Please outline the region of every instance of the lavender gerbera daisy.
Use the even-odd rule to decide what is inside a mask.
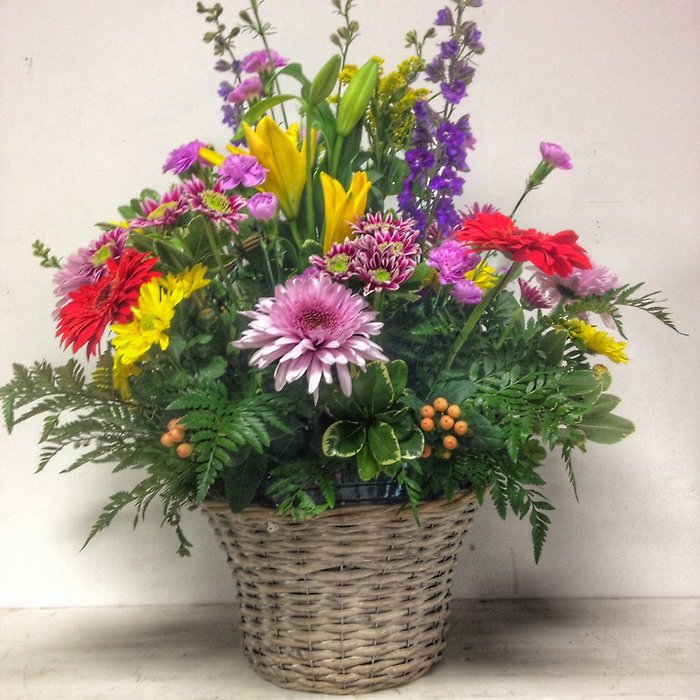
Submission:
[[[184,182],[184,197],[192,210],[203,214],[212,221],[225,224],[235,231],[238,227],[238,222],[248,217],[239,211],[246,205],[246,199],[240,196],[226,194],[220,179],[211,189],[199,178],[194,177]]]
[[[589,296],[599,296],[608,291],[615,289],[618,285],[617,277],[606,267],[594,264],[590,269],[579,269],[575,268],[571,275],[564,277],[537,272],[535,278],[544,291],[549,294],[555,304],[561,301],[564,303]]]
[[[58,297],[57,310],[68,301],[69,294],[85,284],[93,284],[103,277],[108,272],[107,263],[108,258],[119,259],[124,251],[128,234],[127,230],[118,227],[103,234],[86,248],[82,248],[68,257],[64,265],[54,276],[54,293]]]
[[[353,364],[363,369],[369,360],[387,360],[380,347],[369,338],[379,333],[384,324],[376,321],[376,312],[369,309],[366,301],[343,286],[334,282],[326,274],[313,277],[298,276],[276,287],[274,297],[260,298],[254,310],[240,312],[252,320],[238,341],[233,341],[233,346],[240,349],[257,349],[250,359],[250,364],[262,369],[279,360],[275,373],[275,390],[280,391],[286,384],[297,380],[306,374],[309,392],[317,402],[321,378],[327,383],[333,382],[332,371],[334,367],[343,393],[348,397],[352,390],[351,377],[348,365]]]

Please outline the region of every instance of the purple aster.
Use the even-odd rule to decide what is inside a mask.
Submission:
[[[379,333],[384,324],[376,321],[376,314],[362,297],[324,275],[312,277],[297,276],[276,287],[274,297],[260,298],[254,310],[240,312],[252,320],[239,340],[231,344],[238,349],[257,349],[250,359],[250,364],[262,369],[278,361],[274,374],[276,391],[280,391],[286,384],[298,380],[306,374],[309,392],[317,402],[321,378],[327,383],[333,382],[332,371],[334,367],[342,392],[347,396],[351,395],[352,387],[349,365],[355,365],[363,369],[370,360],[387,360],[380,347],[369,338]]]
[[[241,62],[242,70],[248,73],[263,73],[272,71],[276,68],[282,67],[288,65],[288,60],[282,57],[274,50],[260,50],[249,53]]]
[[[255,75],[243,81],[229,92],[226,97],[227,101],[239,104],[247,101],[251,101],[259,98],[263,96],[264,88],[263,84],[259,77]]]
[[[460,303],[470,305],[476,305],[482,300],[483,294],[483,290],[470,280],[465,279],[456,283],[451,293],[453,297]]]
[[[273,193],[267,192],[258,192],[247,200],[247,208],[252,218],[261,221],[271,221],[275,216],[278,209],[278,202],[277,198]]]
[[[93,284],[103,277],[108,271],[107,260],[111,258],[119,260],[125,248],[128,235],[128,230],[119,227],[106,232],[88,246],[69,256],[63,266],[54,276],[54,294],[58,298],[57,311],[68,301],[69,294],[85,284]]]
[[[184,183],[185,192],[184,197],[192,210],[202,213],[209,219],[217,223],[223,223],[235,231],[238,230],[238,222],[246,218],[247,216],[239,211],[246,205],[246,199],[237,195],[228,195],[218,181],[212,189],[198,178],[194,177]]]
[[[174,226],[178,218],[188,210],[187,203],[183,195],[184,191],[181,185],[175,185],[158,200],[148,197],[143,199],[140,203],[142,215],[130,221],[130,228],[140,228],[157,227],[161,228]]]
[[[428,256],[427,264],[438,270],[440,283],[444,285],[458,282],[464,279],[465,274],[476,266],[480,260],[480,256],[463,243],[448,238],[431,250]]]
[[[354,275],[353,267],[353,263],[357,250],[356,244],[347,237],[343,243],[334,243],[329,250],[324,256],[312,255],[309,260],[313,267],[328,274],[331,278],[337,281],[342,281],[348,279]]]
[[[247,187],[253,187],[262,184],[265,180],[267,175],[267,171],[253,155],[234,154],[226,158],[218,169],[219,181],[223,189],[232,189],[240,185]]]
[[[551,308],[553,305],[549,295],[537,287],[529,284],[519,277],[518,282],[521,294],[521,302],[524,307],[530,309],[536,309]]]
[[[541,142],[540,145],[540,150],[543,161],[554,168],[567,169],[573,169],[569,154],[558,145],[553,143]]]
[[[163,167],[163,173],[170,171],[176,174],[179,174],[188,170],[194,166],[199,160],[199,149],[207,146],[202,141],[196,140],[179,147],[170,152]]]

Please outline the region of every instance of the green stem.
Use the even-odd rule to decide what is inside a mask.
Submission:
[[[313,197],[312,166],[312,130],[311,109],[309,104],[306,116],[305,154],[306,162],[306,185],[305,189],[306,199],[306,206],[307,224],[309,231],[315,232],[315,221]]]
[[[527,187],[526,188],[518,200],[515,206],[510,214],[509,218],[513,218],[519,207],[531,190],[533,188]]]
[[[294,219],[289,222],[294,240],[296,244],[299,251],[300,252],[304,242],[304,238],[301,233],[296,219]]]
[[[337,135],[334,149],[331,161],[330,168],[330,175],[335,178],[337,173],[338,168],[342,149],[344,142],[344,137],[341,135]]]
[[[232,286],[222,258],[220,250],[214,237],[213,227],[210,225],[205,226],[208,243],[215,259],[217,267],[221,280],[229,294],[231,301],[236,297],[236,295]]]
[[[496,297],[503,288],[519,275],[522,269],[522,263],[517,262],[513,262],[506,274],[500,279],[496,286],[487,293],[479,304],[475,307],[458,336],[455,340],[449,353],[442,371],[444,372],[448,371],[473,330],[481,317],[490,307]]]
[[[263,254],[264,264],[263,272],[267,281],[271,292],[275,287],[275,280],[271,266],[269,256],[266,239],[266,234],[262,230],[259,234],[260,247]]]
[[[251,0],[251,5],[257,25],[256,30],[261,39],[268,56],[270,56],[271,52],[264,29],[264,26],[261,21],[258,9],[258,0]],[[284,104],[280,104],[284,124],[286,129],[289,127],[287,117],[284,106]],[[275,78],[274,84],[278,93],[281,93],[278,80]]]

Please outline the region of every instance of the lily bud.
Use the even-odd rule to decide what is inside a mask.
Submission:
[[[338,54],[334,54],[324,65],[319,71],[311,83],[309,94],[309,102],[313,105],[318,104],[327,98],[333,90],[337,82],[342,62],[342,57]]]
[[[346,138],[364,114],[366,110],[377,83],[379,67],[375,59],[371,59],[364,64],[350,82],[340,101],[338,110],[337,129],[338,135]]]

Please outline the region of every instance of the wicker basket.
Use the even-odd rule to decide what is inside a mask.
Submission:
[[[239,514],[231,513],[226,503],[209,501],[203,506],[229,559],[237,584],[245,652],[256,673],[280,687],[333,694],[362,693],[401,685],[424,674],[439,659],[444,648],[453,569],[465,533],[476,510],[476,498],[470,492],[451,499],[426,502],[419,506],[421,526],[417,526],[410,508],[393,505],[359,506],[334,509],[316,518],[298,522],[278,516],[270,509],[252,507]]]

